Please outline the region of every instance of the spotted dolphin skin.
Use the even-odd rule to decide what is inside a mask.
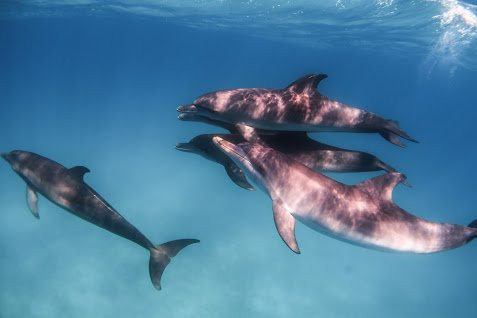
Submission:
[[[84,174],[90,170],[83,166],[77,166],[69,169],[52,160],[31,152],[16,150],[6,154],[0,155],[11,165],[12,169],[27,183],[27,199],[28,205],[35,217],[39,218],[37,206],[37,192],[41,194],[51,201],[64,209],[85,220],[111,232],[132,241],[148,250],[150,254],[149,269],[151,281],[157,289],[161,290],[161,277],[164,270],[169,263],[172,257],[176,256],[179,251],[190,244],[200,242],[195,239],[182,239],[170,241],[156,246],[146,237],[123,217],[95,191],[83,181]]]
[[[369,153],[344,149],[331,146],[318,142],[308,137],[306,133],[302,132],[287,132],[274,135],[259,135],[265,144],[316,171],[329,172],[361,172],[383,170],[390,172],[395,172],[396,170]],[[236,145],[245,141],[239,134],[202,134],[193,138],[187,143],[180,143],[176,145],[176,149],[181,151],[194,153],[198,154],[207,159],[223,165],[230,179],[239,186],[248,190],[254,190],[253,186],[248,182],[242,170],[226,155],[216,146],[212,140],[216,136],[220,137]]]
[[[378,133],[384,138],[395,145],[404,146],[399,138],[403,138],[414,142],[418,142],[403,131],[399,129],[397,122],[383,119],[375,114],[332,100],[320,94],[316,89],[319,82],[328,76],[324,74],[303,76],[283,89],[246,88],[223,90],[205,94],[196,99],[191,105],[180,106],[176,109],[182,113],[191,113],[236,125],[247,140],[253,140],[249,134],[251,128],[255,128],[267,130],[294,131],[332,131],[355,132]]]
[[[477,236],[477,219],[467,226],[431,222],[410,214],[392,202],[392,192],[395,186],[405,178],[402,174],[394,172],[379,176],[351,186],[340,183],[312,170],[277,151],[261,144],[247,142],[235,145],[219,137],[214,137],[214,142],[235,162],[239,165],[254,184],[264,190],[273,201],[273,213],[276,227],[281,237],[291,250],[300,253],[295,237],[295,219],[320,232],[350,243],[378,250],[419,253],[432,253],[451,249],[464,245]]]

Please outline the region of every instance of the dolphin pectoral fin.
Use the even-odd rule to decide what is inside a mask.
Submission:
[[[74,175],[80,179],[83,180],[83,178],[85,174],[90,172],[90,171],[87,167],[83,166],[76,166],[69,169],[69,171]]]
[[[35,218],[39,219],[39,214],[37,205],[38,199],[37,193],[29,186],[27,184],[26,193],[27,204],[31,212]]]
[[[387,201],[392,201],[392,193],[396,185],[399,183],[407,184],[405,175],[398,172],[392,172],[369,179],[355,185],[358,187],[372,195],[380,198]]]
[[[261,140],[257,132],[253,127],[243,124],[237,124],[235,125],[239,133],[246,141],[251,142],[260,142]]]
[[[287,246],[295,253],[300,254],[300,250],[297,242],[295,236],[295,220],[293,216],[277,201],[273,201],[273,214],[276,228],[280,236]]]
[[[252,191],[254,190],[254,188],[247,180],[244,173],[243,172],[232,160],[228,165],[224,165],[227,174],[232,181],[237,185],[247,190]]]
[[[314,93],[316,89],[318,84],[324,79],[328,77],[326,74],[310,74],[301,77],[289,85],[287,86],[286,90],[290,91],[296,94],[300,94],[305,93],[309,94]]]

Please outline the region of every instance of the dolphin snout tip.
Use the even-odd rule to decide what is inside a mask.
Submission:
[[[2,158],[8,162],[10,162],[10,157],[9,153],[2,153],[0,154]]]
[[[218,136],[214,136],[212,139],[213,143],[217,146],[221,146],[222,142],[223,144],[224,139]]]
[[[183,113],[195,112],[197,111],[197,107],[193,104],[189,104],[191,105],[178,106],[176,109],[178,112]]]

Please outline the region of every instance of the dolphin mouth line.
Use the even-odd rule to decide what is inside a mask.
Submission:
[[[180,150],[178,151],[189,152],[194,152],[196,150],[195,146],[194,146],[189,143],[177,143],[175,147],[175,149]]]
[[[182,121],[202,121],[203,117],[202,119],[203,116],[197,114],[197,112],[181,112],[178,116],[177,118]]]

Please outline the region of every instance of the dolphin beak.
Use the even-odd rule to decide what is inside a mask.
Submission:
[[[189,152],[195,152],[197,150],[196,148],[193,144],[189,143],[178,143],[175,148],[180,151]]]
[[[197,107],[195,105],[191,104],[191,105],[180,106],[176,108],[177,111],[181,113],[193,113],[198,111]]]
[[[2,153],[1,156],[5,160],[9,163],[10,163],[10,154],[6,153]]]
[[[184,121],[201,121],[199,116],[193,113],[185,112],[178,114],[178,119]]]

